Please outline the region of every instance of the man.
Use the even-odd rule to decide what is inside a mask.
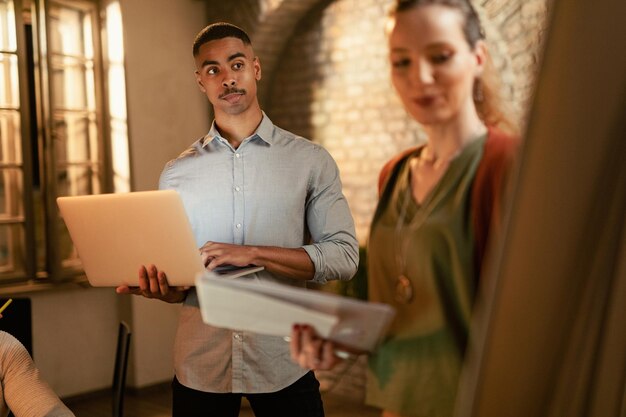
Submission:
[[[252,265],[264,266],[265,270],[247,278],[304,287],[307,280],[323,283],[330,279],[350,279],[356,271],[358,260],[358,246],[348,205],[342,193],[338,169],[330,155],[320,146],[275,126],[261,110],[257,97],[257,83],[261,78],[261,67],[246,33],[237,27],[226,23],[216,23],[205,28],[197,35],[193,48],[197,83],[214,108],[215,119],[209,133],[164,167],[159,188],[177,190],[182,197],[207,269],[227,264],[239,266]],[[195,289],[168,287],[166,273],[152,265],[139,271],[139,288],[118,287],[118,292],[137,294],[174,303],[184,301],[175,344],[175,377],[173,383],[173,416],[238,416],[242,396],[246,396],[257,416],[324,416],[318,384],[313,372],[302,369],[290,360],[289,345],[282,338],[211,327],[202,322]]]

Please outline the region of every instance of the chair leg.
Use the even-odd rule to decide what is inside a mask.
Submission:
[[[112,413],[113,417],[123,417],[124,397],[126,385],[126,377],[128,361],[130,350],[131,332],[129,327],[126,323],[122,321],[119,326],[116,356],[113,376],[112,393]]]

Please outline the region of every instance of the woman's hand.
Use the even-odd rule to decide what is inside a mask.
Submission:
[[[297,363],[303,368],[315,370],[328,370],[332,368],[342,361],[336,354],[336,346],[333,342],[320,338],[311,326],[295,324],[293,327],[290,340],[290,348],[292,360]]]

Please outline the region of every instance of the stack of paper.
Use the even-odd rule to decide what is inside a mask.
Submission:
[[[360,301],[318,291],[292,287],[269,282],[247,279],[222,279],[214,274],[207,272],[197,276],[196,285],[203,321],[214,326],[278,336],[289,336],[295,323],[312,325],[320,336],[363,351],[373,351],[384,335],[396,311],[390,305]]]

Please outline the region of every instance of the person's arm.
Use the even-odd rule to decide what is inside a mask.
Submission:
[[[325,149],[318,147],[314,156],[314,170],[311,174],[306,205],[306,220],[312,243],[302,247],[308,254],[315,268],[313,280],[319,283],[324,283],[329,280],[350,280],[357,271],[359,260],[358,242],[356,236],[354,222],[347,202],[343,194],[338,167],[330,155]]]
[[[139,287],[120,286],[115,289],[118,294],[125,294],[140,295],[149,298],[159,299],[169,303],[179,303],[185,300],[189,287],[171,287],[168,282],[165,271],[159,271],[155,265],[151,265],[147,267],[141,266],[138,272]]]
[[[200,248],[203,261],[207,269],[211,270],[221,265],[245,266],[250,265],[262,266],[268,271],[274,274],[295,279],[308,280],[312,279],[315,272],[314,266],[309,256],[305,250],[301,248],[285,248],[265,246],[245,246],[214,242],[208,242]]]
[[[6,404],[15,416],[41,416],[74,417],[73,413],[65,406],[50,387],[41,377],[39,372],[27,351],[20,342],[8,333],[0,332],[0,378],[2,382],[2,393]]]

